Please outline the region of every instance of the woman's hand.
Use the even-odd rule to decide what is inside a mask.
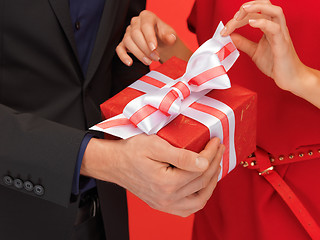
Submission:
[[[172,27],[165,23],[152,12],[145,10],[137,17],[132,18],[131,23],[127,28],[126,32],[123,39],[117,47],[116,51],[122,62],[129,66],[132,65],[132,58],[127,54],[130,52],[146,65],[150,65],[154,61],[159,61],[164,62],[174,55],[184,60],[188,60],[192,53],[178,37],[175,31]]]
[[[230,34],[237,48],[248,54],[260,70],[269,77],[273,78],[275,82],[281,89],[289,91],[309,101],[320,108],[320,75],[319,71],[310,68],[304,65],[300,60],[294,48],[286,23],[284,13],[280,7],[272,5],[269,0],[257,0],[243,4],[240,9],[230,21],[226,25],[220,34],[223,36]],[[254,28],[259,28],[264,34],[258,43],[253,42],[238,34],[233,33],[234,30],[248,24]]]

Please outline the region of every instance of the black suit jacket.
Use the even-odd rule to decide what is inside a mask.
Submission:
[[[122,38],[125,28],[132,16],[137,15],[145,6],[145,1],[115,0],[106,0],[105,6],[95,45],[86,76],[83,75],[78,59],[69,11],[68,0],[0,0],[0,167],[0,239],[8,240],[23,239],[69,239],[76,214],[78,202],[70,200],[73,174],[80,144],[88,128],[101,120],[99,104],[146,72],[146,68],[136,63],[134,69],[126,67],[115,57],[115,47]],[[125,191],[115,185],[99,182],[98,187],[104,217],[107,239],[128,239],[126,201]],[[40,186],[40,192],[26,190],[22,185],[28,181],[35,186]],[[44,194],[40,193],[43,186]]]

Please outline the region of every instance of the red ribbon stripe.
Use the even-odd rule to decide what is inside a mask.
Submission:
[[[223,131],[223,143],[226,147],[225,151],[223,155],[223,159],[222,166],[223,166],[222,173],[222,177],[226,176],[228,174],[229,170],[229,150],[230,152],[229,145],[230,140],[229,137],[229,121],[227,115],[223,112],[217,109],[200,103],[195,102],[189,106],[189,107],[208,114],[218,118],[221,122]]]

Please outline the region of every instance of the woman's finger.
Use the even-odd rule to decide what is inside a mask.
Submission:
[[[142,32],[141,26],[140,24],[133,27],[132,26],[131,32],[130,32],[132,40],[139,49],[143,52],[146,57],[155,61],[157,61],[159,60],[159,56],[151,51],[150,49],[147,41],[148,41],[145,37],[145,36]]]
[[[281,26],[275,22],[264,19],[249,19],[249,24],[251,27],[258,28],[264,33],[268,41],[269,41],[275,55],[277,55],[281,53],[284,49],[283,47],[287,45],[285,41],[284,35],[282,31]]]
[[[137,58],[146,65],[150,65],[152,62],[152,61],[149,57],[144,54],[132,39],[130,35],[125,34],[124,38],[122,42],[125,46],[128,51],[129,51]]]
[[[283,29],[286,25],[286,23],[283,11],[281,7],[273,5],[268,1],[255,1],[253,2],[247,3],[242,6],[243,12],[250,13],[260,13],[266,16],[268,16],[268,19],[280,24]],[[239,20],[243,19],[246,15],[247,14],[243,14],[243,15],[238,17],[238,21]]]
[[[128,66],[131,66],[133,62],[132,58],[127,54],[127,50],[123,42],[122,42],[117,46],[116,51],[116,52],[121,61]]]
[[[140,22],[142,34],[143,34],[150,51],[151,52],[155,50],[158,46],[158,43],[156,33],[157,21],[158,17],[153,13],[149,11],[145,10],[146,11],[141,12],[139,16],[140,18]]]
[[[258,44],[244,37],[239,34],[235,33],[233,33],[229,36],[231,36],[232,40],[237,48],[242,51],[246,53],[250,58],[252,58],[256,50]]]
[[[235,18],[232,19],[228,22],[227,23],[223,29],[220,34],[223,36],[225,36],[229,35],[235,31],[235,30],[244,26],[248,24],[248,20],[251,19],[258,19],[265,18],[265,16],[261,14],[257,13],[249,13],[251,14],[247,14],[244,18],[240,20],[236,20]]]

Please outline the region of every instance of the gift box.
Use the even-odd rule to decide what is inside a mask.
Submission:
[[[232,88],[221,90],[212,90],[204,96],[224,103],[232,109],[234,114],[234,147],[236,155],[236,164],[243,160],[248,156],[255,151],[256,143],[256,93],[237,85],[232,85]],[[157,135],[166,140],[174,146],[194,151],[199,152],[203,149],[210,138],[210,133],[209,128],[202,123],[181,113],[167,125],[158,131]],[[122,113],[124,108],[129,102],[145,93],[129,86],[119,93],[102,104],[101,105],[102,116],[106,119],[108,119]],[[155,70],[173,79],[179,78],[185,71],[187,63],[175,57],[170,59]],[[226,113],[216,110],[214,114],[219,118],[219,124],[228,129],[227,127],[229,120]],[[230,129],[225,132],[223,143],[229,145],[226,141],[227,138],[230,141],[228,134],[232,131]],[[196,106],[197,102],[189,106],[192,108],[201,108],[202,105]],[[229,166],[229,171],[235,166]],[[100,127],[104,127],[102,122]],[[226,150],[225,154],[229,154]],[[231,149],[226,146],[226,149]]]
[[[222,158],[221,165],[222,170],[218,179],[220,179],[230,172],[239,163],[256,150],[256,93],[236,85],[231,85],[227,72],[238,58],[239,54],[230,37],[221,37],[220,32],[224,25],[220,23],[214,36],[197,49],[187,63],[175,57],[172,58],[154,70],[150,72],[113,97],[102,104],[101,109],[103,117],[107,120],[96,125],[90,129],[104,132],[125,139],[142,133],[151,134],[156,134],[175,146],[197,152],[201,151],[212,137],[219,137],[226,148]]]

